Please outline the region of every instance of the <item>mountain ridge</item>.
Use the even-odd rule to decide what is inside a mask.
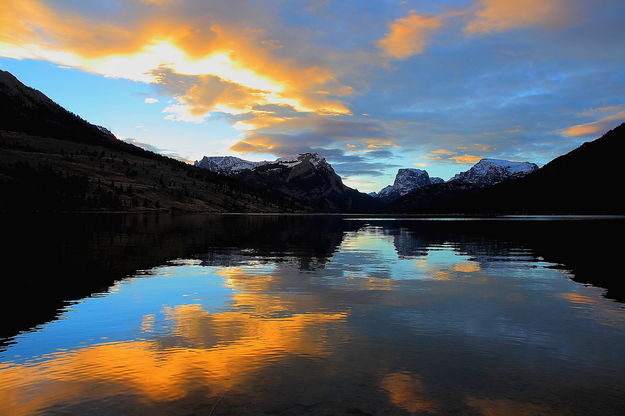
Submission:
[[[545,165],[520,178],[515,178],[483,188],[463,180],[450,181],[444,186],[433,185],[411,193],[397,200],[388,210],[398,213],[479,214],[625,214],[625,203],[620,194],[624,178],[620,157],[625,150],[625,122],[592,141],[586,142],[569,152],[554,159]]]
[[[129,143],[117,139],[106,128],[89,123],[78,116],[66,110],[39,91],[26,86],[10,73],[0,71],[0,110],[5,116],[0,123],[0,192],[4,196],[0,202],[0,211],[163,211],[242,212],[281,212],[294,210],[281,197],[260,192],[234,179],[198,168],[168,157],[148,151]]]

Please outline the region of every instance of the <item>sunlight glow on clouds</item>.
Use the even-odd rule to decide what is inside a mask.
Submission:
[[[181,151],[182,134],[167,140],[159,137],[159,146],[185,154],[243,153],[253,159],[318,150],[349,182],[377,190],[381,184],[391,182],[397,168],[426,165],[432,176],[449,177],[481,158],[494,157],[543,163],[575,147],[582,138],[597,136],[625,119],[625,50],[622,46],[625,5],[621,0],[603,0],[600,6],[586,0],[455,0],[444,2],[364,2],[357,0],[282,1],[128,0],[105,2],[94,0],[0,0],[0,58],[48,61],[59,67],[76,69],[112,79],[135,81],[149,88],[139,102],[145,112],[153,110],[154,117],[178,122],[175,129],[206,126],[207,138],[189,139]],[[126,114],[129,124],[115,129],[132,132],[138,123],[147,127],[141,142],[149,142],[149,120],[134,120]],[[220,124],[220,134],[209,134]]]
[[[412,13],[406,17],[399,18],[389,24],[389,31],[386,36],[378,41],[378,45],[382,50],[384,54],[397,59],[403,59],[422,52],[425,46],[428,37],[431,33],[442,25],[442,19],[436,16],[428,17],[421,16],[415,13]]]
[[[2,4],[2,24],[11,29],[0,37],[0,55],[7,57],[41,59],[115,78],[123,78],[146,83],[162,84],[169,75],[196,76],[199,82],[174,94],[179,103],[176,114],[183,108],[191,116],[217,112],[240,114],[253,111],[253,106],[271,104],[291,106],[298,111],[326,114],[349,114],[347,107],[339,100],[331,98],[334,88],[343,91],[330,70],[311,64],[303,65],[288,59],[270,55],[272,48],[255,41],[247,32],[223,26],[219,20],[177,21],[164,15],[139,17],[131,23],[133,30],[118,24],[97,22],[48,7],[38,0],[26,0],[20,3]]]
[[[621,110],[615,113],[602,117],[598,120],[591,122],[582,124],[574,125],[563,130],[561,133],[567,136],[585,136],[593,134],[601,133],[609,129],[616,124],[614,122],[625,122],[625,106],[621,107],[610,107],[591,110],[592,111],[582,114],[585,115],[599,113],[612,112],[617,110]]]
[[[492,32],[496,32],[528,26],[539,25],[552,25],[561,24],[568,14],[570,2],[563,0],[478,0],[477,5],[478,9],[475,14],[475,17],[469,22],[465,28],[466,34],[483,34]]]

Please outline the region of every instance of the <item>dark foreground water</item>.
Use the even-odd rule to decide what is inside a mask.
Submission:
[[[625,311],[621,292],[624,220],[566,218],[435,220],[277,216],[70,216],[3,220],[3,239],[11,244],[3,251],[2,330],[0,337],[0,415],[447,415],[517,416],[550,415],[616,415],[625,414]]]

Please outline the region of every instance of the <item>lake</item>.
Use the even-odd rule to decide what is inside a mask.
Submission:
[[[0,333],[0,415],[472,415],[481,416],[554,415],[616,415],[625,413],[625,317],[622,262],[624,218],[566,217],[454,218],[388,218],[336,216],[206,215],[66,215],[1,219],[5,241],[10,243],[3,253],[2,327]]]

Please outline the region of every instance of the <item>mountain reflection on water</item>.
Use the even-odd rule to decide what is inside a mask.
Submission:
[[[219,414],[480,415],[615,415],[625,408],[625,313],[618,288],[620,248],[610,242],[624,230],[624,220],[586,219],[550,220],[429,220],[308,216],[110,216],[74,216],[6,221],[4,226],[13,243],[5,253],[9,271],[4,296],[3,345],[0,349],[0,414],[21,415],[147,414],[154,415]]]

